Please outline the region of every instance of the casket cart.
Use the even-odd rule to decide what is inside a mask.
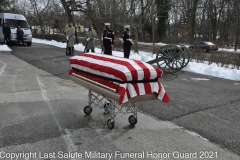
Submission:
[[[162,71],[157,67],[151,65],[137,60],[133,60],[120,57],[101,54],[91,53],[83,53],[76,56],[70,58],[70,64],[72,68],[69,73],[70,75],[70,79],[80,85],[88,89],[88,104],[83,110],[86,115],[89,115],[92,111],[93,107],[98,107],[104,110],[104,113],[109,113],[110,117],[107,121],[107,125],[109,129],[114,129],[114,120],[115,116],[119,113],[125,114],[126,112],[131,114],[128,119],[131,125],[135,125],[137,122],[137,107],[136,103],[139,102],[159,99],[164,102],[169,102],[169,98],[162,85],[159,79],[162,75]]]

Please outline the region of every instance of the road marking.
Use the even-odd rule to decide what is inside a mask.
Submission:
[[[201,78],[190,78],[193,80],[200,81],[204,81],[209,80],[211,79]]]
[[[41,81],[38,75],[36,77],[42,94],[43,99],[44,99],[47,104],[49,109],[50,109],[52,115],[60,131],[63,132],[63,138],[65,142],[67,145],[67,147],[68,151],[72,152],[72,153],[77,151],[77,147],[74,144],[73,140],[71,138],[71,131],[70,133],[67,129],[63,129],[59,123],[54,113],[53,107],[52,106],[50,102],[50,100],[47,96],[47,90],[46,92],[44,84]],[[71,158],[71,160],[76,160],[75,158]]]
[[[234,85],[240,85],[240,83],[234,83]]]
[[[4,71],[5,67],[6,67],[6,63],[5,62],[3,66],[0,70],[0,77]]]

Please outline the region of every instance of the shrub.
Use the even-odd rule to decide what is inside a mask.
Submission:
[[[46,34],[45,37],[46,40],[54,40],[60,42],[66,42],[66,36],[62,34]],[[42,34],[33,33],[32,35],[34,39],[35,38],[44,39]]]

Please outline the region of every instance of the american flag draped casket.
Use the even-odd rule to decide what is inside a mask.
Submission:
[[[142,95],[153,93],[157,93],[157,98],[165,103],[169,102],[169,98],[164,88],[159,79],[162,75],[162,70],[157,67],[141,61],[137,60],[130,59],[109,55],[100,54],[92,53],[84,53],[77,55],[70,58],[70,64],[72,69],[70,70],[69,74],[75,74],[106,86],[110,88],[115,89],[120,96],[118,103],[120,105],[126,102],[131,98]]]

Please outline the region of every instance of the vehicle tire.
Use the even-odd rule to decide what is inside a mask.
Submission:
[[[129,116],[128,120],[131,125],[135,125],[137,122],[137,118],[132,115],[130,116]]]
[[[28,43],[27,42],[27,46],[31,46],[32,44],[32,42]]]
[[[182,49],[184,53],[185,60],[184,61],[184,65],[181,67],[183,68],[187,66],[190,60],[190,54],[189,49],[185,46],[181,44],[176,44],[179,45],[180,45],[180,49]]]
[[[86,115],[89,115],[92,111],[92,107],[88,106],[84,107],[84,110],[83,110]]]
[[[107,120],[107,125],[109,129],[113,129],[114,127],[114,121],[110,121],[112,120],[110,119]]]

